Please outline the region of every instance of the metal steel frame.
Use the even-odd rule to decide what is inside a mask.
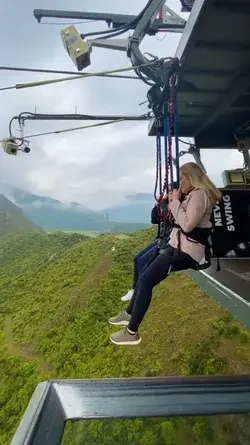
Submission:
[[[160,30],[178,30],[183,30],[187,22],[168,7],[164,8],[171,16],[168,20],[168,17],[163,20],[156,18],[160,10],[166,2],[166,0],[153,0],[147,8],[143,16],[137,25],[131,25],[131,29],[134,29],[133,35],[129,40],[128,55],[131,61],[132,65],[136,67],[147,64],[148,60],[144,57],[139,48],[140,43],[146,34],[154,34]],[[48,10],[34,10],[34,15],[39,22],[42,17],[85,19],[90,19],[106,21],[110,24],[112,23],[114,28],[123,25],[127,25],[134,20],[137,16],[128,15],[85,12]],[[140,68],[141,71],[146,77],[155,82],[163,84],[162,73],[164,72],[159,67],[147,65]],[[120,46],[113,41],[103,43],[101,39],[97,39],[100,41],[91,40],[92,45],[113,49],[126,50],[126,43],[122,42]]]
[[[235,129],[249,118],[250,102],[250,42],[247,31],[247,22],[250,11],[250,1],[226,0],[196,0],[190,14],[175,55],[181,60],[182,66],[180,86],[179,90],[180,130],[182,136],[195,137],[196,144],[201,148],[237,148],[234,133]],[[153,125],[148,135],[155,135],[155,130]],[[206,84],[211,93],[203,90]],[[205,61],[207,53],[209,62]],[[211,86],[216,86],[213,92]],[[211,22],[211,33],[209,31]],[[190,83],[189,89],[187,79]]]
[[[196,0],[193,6],[187,22],[181,23],[182,18],[169,10],[172,15],[169,22],[156,18],[159,11],[165,4],[165,0],[152,0],[138,24],[130,28],[135,30],[129,41],[128,54],[134,67],[143,64],[148,60],[141,54],[139,44],[146,34],[153,34],[176,20],[179,24],[180,28],[184,28],[180,42],[175,55],[182,63],[182,74],[180,80],[180,133],[182,137],[195,137],[195,142],[199,148],[236,148],[234,129],[248,118],[250,106],[250,75],[250,58],[249,54],[250,41],[239,41],[234,37],[234,33],[226,39],[220,31],[223,26],[217,23],[216,34],[215,36],[202,33],[201,22],[208,26],[207,21],[221,13],[224,21],[228,18],[243,16],[250,14],[250,0],[241,1],[225,0]],[[108,24],[112,23],[114,28],[127,24],[135,19],[134,15],[95,13],[90,12],[35,10],[34,15],[39,21],[43,17],[49,17],[105,20]],[[218,66],[206,67],[189,65],[189,59],[198,49],[212,51],[215,55],[222,51],[234,55],[239,54],[244,55],[242,64],[235,69],[235,66],[220,66],[220,55],[218,55]],[[158,66],[146,66],[140,69],[146,78],[158,83],[163,83],[162,72]],[[211,79],[221,79],[220,84],[223,85],[225,80],[226,88],[213,88],[205,86],[203,82],[198,82],[198,88],[192,80],[198,77],[206,79],[209,75]],[[104,47],[126,51],[127,45],[125,40],[119,44],[114,41],[104,42],[100,39],[96,46]],[[242,105],[240,96],[242,92],[245,100],[249,94],[249,99],[246,104]],[[149,131],[149,135],[155,135],[155,129],[154,124]],[[185,79],[191,78],[190,82]]]
[[[170,377],[166,378],[91,380],[58,380],[40,383],[36,389],[13,439],[10,445],[60,445],[65,425],[68,420],[106,419],[140,418],[231,414],[250,413],[250,375],[224,377],[220,376],[210,377]]]
[[[249,87],[250,83],[249,77],[244,74],[249,66],[250,64],[250,54],[249,56],[249,60],[243,63],[236,73],[231,77],[231,83],[230,87],[227,92],[228,93],[223,94],[223,97],[219,99],[217,103],[213,106],[211,110],[205,117],[200,124],[198,128],[197,135],[198,135],[208,128],[210,125],[214,123],[221,113],[231,105],[237,98],[242,93]],[[245,107],[243,111],[246,111]],[[250,53],[250,46],[249,51]]]
[[[58,120],[62,121],[79,120],[104,121],[115,120],[138,121],[147,121],[150,119],[149,115],[134,116],[130,115],[98,115],[76,114],[46,114],[30,113],[26,113],[22,113],[17,116],[12,117],[17,120],[21,118],[27,120]]]
[[[196,34],[197,21],[198,17],[201,18],[201,16],[206,14],[207,13],[208,3],[210,3],[206,0],[196,0],[193,6],[192,11],[189,16],[189,18],[187,22],[177,49],[175,55],[175,56],[179,58],[179,60],[183,61],[183,57],[188,46],[190,48],[191,44],[194,44],[194,41],[191,42],[191,36]]]
[[[145,12],[143,18],[141,19],[136,27],[132,36],[130,39],[130,50],[129,55],[131,62],[133,66],[143,65],[143,64],[147,63],[147,59],[143,55],[140,50],[139,46],[141,42],[147,33],[147,31],[152,23],[153,23],[159,11],[164,5],[166,0],[152,0],[152,2]],[[157,83],[162,83],[161,72],[154,67],[146,66],[140,69],[147,77]]]
[[[195,134],[197,145],[203,148],[209,148],[218,146],[230,147],[235,146],[235,140],[233,135],[233,131],[235,127],[242,119],[243,123],[246,117],[247,107],[238,107],[234,105],[234,101],[242,94],[246,92],[250,86],[249,73],[250,57],[249,52],[250,46],[248,42],[244,43],[230,40],[230,35],[227,42],[221,40],[212,42],[200,40],[196,30],[199,21],[201,22],[205,16],[212,15],[212,10],[225,12],[233,14],[247,14],[250,10],[250,3],[246,1],[242,2],[238,1],[236,3],[224,1],[225,2],[206,0],[195,1],[195,3],[178,47],[176,52],[176,56],[185,63],[186,54],[192,49],[192,45],[209,49],[215,51],[224,51],[231,52],[246,53],[246,57],[235,72],[234,68],[230,71],[218,69],[218,72],[210,73],[213,75],[228,76],[230,79],[230,84],[227,89],[222,91],[218,100],[210,109],[205,116],[197,117],[196,131]],[[222,118],[225,113],[225,128],[220,135],[216,131],[216,127],[212,127],[214,131],[210,128],[214,125],[220,126],[217,119]],[[216,146],[215,139],[211,137],[213,133],[217,133],[215,138],[219,141]],[[203,74],[200,70],[198,75],[207,75],[205,69]],[[186,74],[190,73],[187,69]],[[237,118],[234,117],[237,112]],[[208,135],[205,131],[208,130]]]
[[[98,115],[76,114],[78,113],[72,114],[41,114],[35,113],[23,112],[18,115],[13,117],[9,124],[10,138],[14,137],[12,133],[12,124],[15,119],[19,122],[19,126],[23,135],[24,127],[24,123],[26,120],[47,121],[138,121],[136,122],[143,121],[149,121],[150,119],[149,114],[141,115],[137,116],[127,115]],[[22,141],[25,142],[22,134]],[[20,135],[19,137],[16,139],[20,139]]]
[[[137,16],[128,14],[121,14],[105,13],[74,11],[53,10],[35,9],[33,13],[36,19],[40,22],[42,18],[76,19],[81,20],[88,20],[105,21],[108,25],[112,25],[114,29],[122,25],[126,25],[135,20]],[[151,23],[147,30],[147,33],[152,35],[158,32],[159,30],[164,31],[177,31],[181,32],[185,27],[186,21],[181,17],[169,8],[167,6],[166,11],[170,14],[163,20],[159,18],[155,18]],[[135,30],[135,25],[130,28]],[[164,4],[166,0],[161,2]]]
[[[123,24],[127,24],[136,18],[136,16],[128,14],[118,14],[108,13],[88,12],[78,11],[58,10],[34,9],[33,13],[35,18],[40,22],[42,18],[51,18],[68,19],[87,20],[104,21],[109,24],[112,23],[114,27]]]

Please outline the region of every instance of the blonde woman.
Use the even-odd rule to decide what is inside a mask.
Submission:
[[[119,332],[112,334],[110,338],[111,342],[117,345],[137,345],[142,341],[138,331],[140,325],[149,307],[151,300],[153,288],[167,277],[170,271],[176,271],[185,270],[191,268],[196,268],[205,256],[205,246],[208,238],[211,232],[212,223],[210,221],[213,207],[221,197],[220,191],[215,186],[201,168],[196,163],[190,162],[183,165],[180,169],[180,189],[173,191],[169,197],[169,208],[175,221],[168,244],[160,249],[159,253],[155,259],[141,275],[134,290],[133,296],[126,311],[109,320],[110,325],[125,326]],[[181,203],[180,198],[181,192],[187,196]]]

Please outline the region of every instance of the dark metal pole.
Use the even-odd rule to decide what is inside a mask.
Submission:
[[[94,12],[72,11],[58,10],[35,9],[33,12],[35,18],[40,22],[42,18],[64,19],[79,20],[84,20],[105,21],[110,27],[111,23],[114,30],[118,27],[127,25],[135,20],[137,16],[136,15],[124,14],[102,13]],[[158,19],[152,20],[146,31],[146,33],[153,35],[160,31],[168,31],[181,32],[185,27],[186,21],[181,19],[176,19],[176,22],[172,17],[172,21],[163,23],[162,19]],[[135,29],[136,25],[132,24],[130,29]]]
[[[0,66],[0,70],[13,71],[42,73],[57,74],[77,75],[82,76],[82,72],[76,71],[55,70],[48,69],[34,68],[13,67],[4,66]],[[125,79],[136,80],[140,80],[138,77],[134,76],[125,75],[105,74],[100,74],[100,77],[115,78]],[[83,73],[87,75],[91,73],[85,72]]]
[[[158,12],[165,4],[165,0],[152,0],[151,4],[149,5],[142,18],[137,25],[133,34],[130,40],[130,44],[129,55],[131,62],[133,66],[137,66],[145,64],[147,60],[145,58],[141,52],[139,48],[140,43],[147,33],[148,28],[151,26]],[[160,69],[149,65],[148,66],[144,66],[140,69],[147,77],[157,83],[162,84],[161,71]]]
[[[115,14],[109,13],[87,12],[79,11],[57,10],[35,9],[33,13],[36,19],[40,22],[42,18],[52,18],[69,19],[88,20],[105,21],[109,23],[115,22],[123,24],[126,24],[134,20],[137,16],[131,15]]]
[[[115,116],[109,115],[98,115],[76,114],[38,114],[28,113],[24,112],[19,115],[14,117],[14,119],[20,119],[20,116],[26,120],[51,120],[56,121],[54,120],[66,121],[73,120],[71,121],[78,120],[104,121],[115,120],[139,121],[149,121],[150,119],[149,115],[135,116],[126,116],[113,115]]]
[[[242,150],[242,152],[244,159],[244,163],[245,169],[246,167],[249,171],[250,169],[250,157],[249,150]]]

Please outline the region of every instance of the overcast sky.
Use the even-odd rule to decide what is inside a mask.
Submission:
[[[153,192],[155,164],[155,139],[147,137],[147,123],[131,123],[125,122],[97,129],[91,129],[67,134],[42,137],[31,140],[32,152],[28,155],[23,154],[13,157],[0,152],[0,180],[37,194],[49,196],[66,202],[77,201],[93,209],[100,209],[121,202],[128,193]],[[59,31],[65,27],[65,21],[54,20],[52,24],[39,25],[33,15],[33,8],[63,9],[136,14],[145,6],[146,0],[70,0],[26,0],[21,2],[14,0],[9,0],[0,4],[0,42],[1,66],[15,66],[70,70],[76,69],[63,48]],[[24,111],[43,113],[74,113],[77,106],[77,113],[112,114],[140,114],[147,111],[147,105],[139,106],[146,98],[147,86],[140,81],[92,78],[21,90],[1,91],[0,132],[0,139],[8,136],[8,125],[10,118]],[[220,186],[220,172],[227,168],[241,167],[242,159],[237,151],[216,151],[216,164],[213,151],[206,151],[202,153],[204,163],[212,179]],[[88,70],[96,71],[122,67],[131,65],[125,53],[93,48],[92,63]],[[169,33],[162,42],[163,34],[157,37],[146,37],[141,45],[143,52],[147,51],[160,56],[173,56],[181,36]],[[53,75],[0,71],[0,87],[12,85],[19,83],[57,77]],[[75,122],[30,122],[26,126],[26,134],[54,130],[79,125]],[[78,32],[106,29],[106,23],[76,24]],[[168,0],[168,5],[176,11],[180,11],[179,0]],[[185,156],[181,162],[190,160],[190,156]]]

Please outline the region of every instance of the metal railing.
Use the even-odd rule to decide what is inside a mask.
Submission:
[[[12,441],[10,445],[60,445],[64,432],[65,422],[72,420],[146,418],[182,416],[236,414],[250,413],[250,375],[242,376],[186,377],[120,379],[88,380],[58,380],[40,383],[36,389]]]

